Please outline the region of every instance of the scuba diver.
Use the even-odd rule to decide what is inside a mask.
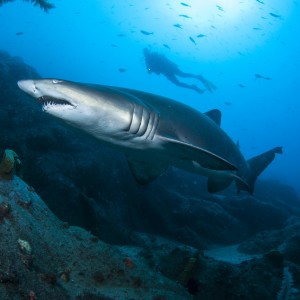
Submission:
[[[186,73],[180,70],[178,66],[173,62],[168,59],[165,55],[160,54],[156,52],[151,52],[148,48],[144,48],[143,51],[145,59],[146,66],[149,74],[153,72],[158,75],[162,74],[168,79],[176,85],[182,87],[194,90],[201,94],[206,91],[196,86],[198,85],[184,83],[178,80],[176,76],[187,78],[195,78],[201,81],[202,83],[209,92],[213,92],[217,87],[212,83],[200,75],[196,75],[191,73]]]

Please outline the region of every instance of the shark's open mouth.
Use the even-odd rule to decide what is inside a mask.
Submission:
[[[66,100],[56,98],[48,96],[43,96],[38,98],[38,102],[42,104],[43,111],[44,110],[46,110],[50,108],[55,106],[62,107],[76,107],[75,105],[70,102]]]

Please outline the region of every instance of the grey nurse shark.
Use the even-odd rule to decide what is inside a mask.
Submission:
[[[117,87],[77,83],[58,79],[39,79],[35,80],[20,80],[17,85],[25,92],[38,100],[43,106],[44,111],[93,136],[102,142],[120,150],[126,155],[131,172],[139,184],[146,184],[158,177],[171,166],[208,177],[208,192],[217,192],[226,188],[234,181],[239,191],[244,190],[252,194],[255,182],[260,173],[271,163],[277,153],[282,153],[282,147],[277,147],[249,160],[245,160],[238,147],[220,127],[221,115],[220,110],[212,110],[204,114],[182,103],[160,96],[140,91]]]

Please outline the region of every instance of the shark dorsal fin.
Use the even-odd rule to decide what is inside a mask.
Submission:
[[[221,111],[217,109],[212,109],[214,110],[211,110],[205,113],[204,114],[212,120],[219,126],[221,126]]]

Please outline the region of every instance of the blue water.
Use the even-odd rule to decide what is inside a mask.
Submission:
[[[170,97],[194,107],[203,112],[213,108],[219,108],[223,112],[222,127],[233,139],[239,141],[243,154],[249,158],[276,146],[284,146],[284,154],[279,156],[260,177],[264,179],[279,180],[283,183],[293,185],[300,194],[300,174],[300,125],[299,110],[300,90],[299,69],[300,37],[299,32],[300,4],[298,0],[242,0],[230,0],[210,1],[188,0],[182,2],[190,6],[183,5],[180,1],[138,0],[82,1],[78,0],[66,1],[52,0],[55,8],[46,13],[27,2],[17,1],[0,6],[0,49],[20,57],[28,64],[32,66],[44,77],[53,77],[77,81],[121,86],[142,90]],[[177,87],[162,76],[147,73],[144,62],[142,48],[148,47],[165,55],[186,72],[199,73],[216,84],[217,90],[213,93],[198,94],[194,91]],[[257,79],[255,73],[271,78],[271,80]],[[154,33],[149,35],[142,34],[141,30]],[[118,68],[124,68],[125,72],[120,72]],[[200,33],[206,36],[197,38]],[[182,29],[173,25],[180,24]],[[188,19],[178,15],[187,15]],[[189,38],[195,39],[196,45]]]

